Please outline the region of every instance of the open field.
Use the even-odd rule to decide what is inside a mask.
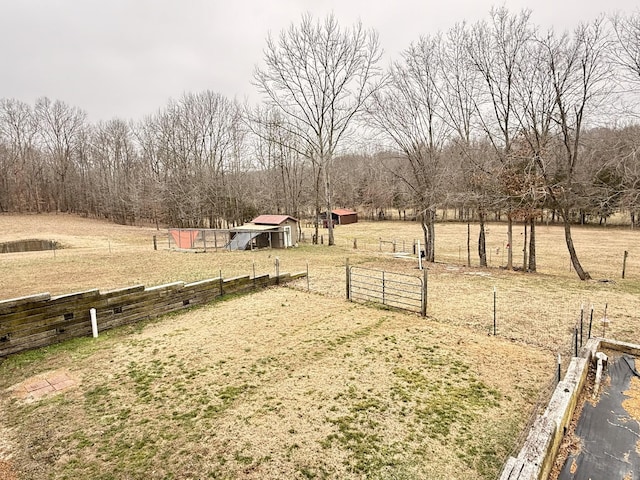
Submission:
[[[619,228],[576,228],[574,238],[582,263],[597,281],[580,282],[570,270],[562,230],[556,226],[538,226],[538,274],[510,273],[496,267],[503,261],[505,225],[490,225],[491,269],[466,268],[466,225],[449,223],[437,225],[436,265],[430,265],[428,318],[345,302],[344,262],[419,276],[415,259],[394,259],[386,242],[380,252],[380,237],[410,249],[412,241],[420,238],[420,226],[409,222],[363,223],[336,227],[337,247],[305,245],[285,251],[182,253],[166,251],[165,232],[143,227],[125,227],[63,215],[53,216],[0,216],[0,241],[29,238],[54,239],[69,247],[55,251],[0,255],[0,288],[2,299],[46,291],[56,294],[95,288],[107,289],[137,284],[155,285],[178,280],[190,281],[218,276],[273,272],[275,256],[280,257],[281,271],[304,271],[309,264],[310,277],[291,288],[278,288],[235,298],[136,326],[11,357],[0,364],[0,389],[7,444],[0,447],[23,478],[443,478],[459,479],[494,478],[542,392],[550,385],[557,353],[570,353],[572,334],[582,305],[594,305],[594,333],[602,334],[600,320],[607,303],[607,336],[636,343],[639,330],[640,256],[638,232]],[[30,377],[52,370],[68,372],[79,383],[69,390],[33,403],[16,399],[8,388]],[[498,337],[487,335],[492,330],[494,285],[497,291]],[[620,279],[623,250],[629,250],[626,279]],[[155,233],[161,239],[159,251],[153,251],[151,238]],[[514,260],[521,263],[521,245],[515,244]]]

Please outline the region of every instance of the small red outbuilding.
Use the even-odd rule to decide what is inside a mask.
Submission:
[[[343,225],[346,224],[357,223],[357,212],[353,211],[353,210],[342,208],[332,210],[332,218],[335,224]]]

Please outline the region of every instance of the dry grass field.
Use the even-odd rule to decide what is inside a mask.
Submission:
[[[410,250],[414,239],[420,239],[420,226],[407,222],[362,223],[336,227],[337,246],[301,244],[298,248],[281,251],[182,253],[167,250],[166,231],[143,227],[127,227],[64,215],[32,216],[0,216],[0,241],[31,238],[54,239],[66,247],[55,251],[0,255],[0,298],[9,298],[47,291],[55,294],[95,288],[108,289],[136,284],[155,285],[179,280],[192,281],[211,277],[273,272],[276,256],[283,271],[309,271],[309,277],[289,286],[232,298],[161,319],[13,356],[0,363],[0,406],[2,417],[0,453],[21,479],[254,478],[327,478],[460,479],[495,478],[535,405],[553,377],[557,353],[570,354],[572,334],[583,304],[587,321],[591,304],[594,308],[593,334],[602,334],[600,320],[607,304],[607,336],[637,343],[640,321],[637,316],[640,290],[640,252],[637,232],[622,228],[576,228],[574,238],[582,263],[595,280],[581,283],[570,269],[560,226],[538,226],[538,274],[503,271],[506,225],[489,226],[490,268],[466,267],[466,225],[447,223],[436,226],[436,264],[429,266],[428,318],[345,301],[345,263],[420,276],[415,258],[394,258],[389,241],[396,239],[396,248]],[[15,398],[10,387],[47,371],[66,371],[78,384],[57,395],[30,402]],[[497,293],[498,336],[489,335],[493,328],[493,287]],[[518,230],[514,247],[515,263],[521,262],[522,237]],[[623,251],[629,251],[626,279],[621,279]],[[153,251],[152,236],[158,235],[159,251]]]

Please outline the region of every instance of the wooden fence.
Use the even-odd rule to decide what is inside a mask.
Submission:
[[[56,296],[47,293],[0,301],[0,357],[92,334],[90,308],[96,308],[99,331],[133,323],[208,302],[226,294],[239,293],[286,282],[307,275],[303,273],[253,276],[242,276],[228,279],[214,278],[187,284],[179,282],[153,287],[140,285],[103,292],[92,290]]]

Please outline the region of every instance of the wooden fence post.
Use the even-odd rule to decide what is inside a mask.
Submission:
[[[626,263],[628,255],[628,251],[625,250],[624,253],[623,259],[622,278],[623,280],[625,277],[626,267]]]

